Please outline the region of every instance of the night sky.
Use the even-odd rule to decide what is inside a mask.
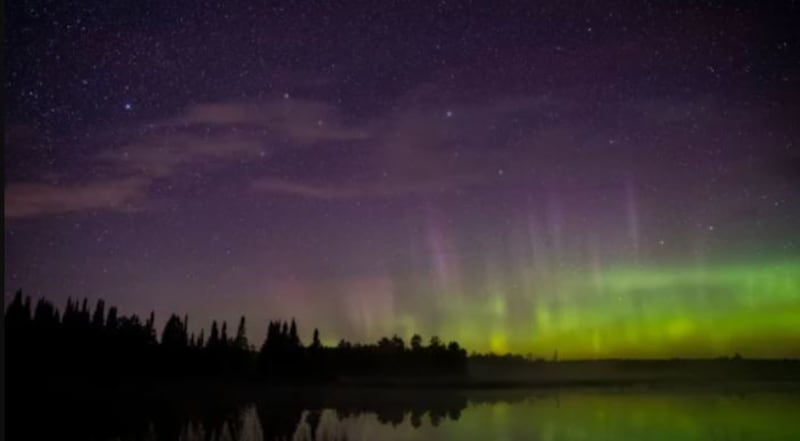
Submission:
[[[10,1],[5,4],[5,297],[20,287],[31,296],[46,296],[62,308],[68,297],[104,298],[125,313],[155,314],[162,325],[170,312],[189,313],[191,329],[208,328],[213,318],[233,322],[244,312],[252,341],[260,345],[269,319],[297,317],[305,342],[318,325],[324,342],[373,341],[384,335],[439,335],[475,351],[516,352],[559,358],[698,356],[800,356],[800,52],[798,2],[604,2],[588,10],[582,2],[560,2],[560,6],[529,6],[540,2],[226,2],[85,0],[80,2]]]

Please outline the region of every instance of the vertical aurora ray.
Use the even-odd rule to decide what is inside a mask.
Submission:
[[[468,279],[464,273],[462,257],[460,253],[458,232],[442,211],[428,205],[425,221],[426,226],[425,247],[428,251],[427,261],[429,266],[428,271],[429,279],[426,284],[430,290],[430,296],[423,298],[435,311],[434,315],[437,322],[437,327],[447,325],[450,333],[450,338],[462,341],[469,338],[470,324],[460,319],[470,315],[466,308],[467,304],[475,301],[468,293],[465,283]],[[415,333],[424,331],[417,329]]]
[[[635,186],[631,180],[627,181],[625,191],[625,204],[627,216],[628,235],[633,248],[634,256],[638,257],[640,246],[640,217],[637,202]]]

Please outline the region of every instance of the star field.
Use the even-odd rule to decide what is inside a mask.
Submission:
[[[245,312],[253,338],[261,338],[269,319],[296,317],[301,325],[320,327],[324,342],[374,340],[384,335],[440,335],[477,351],[559,354],[565,358],[635,356],[800,356],[800,199],[800,138],[796,118],[800,105],[800,56],[796,4],[758,6],[747,2],[643,2],[640,8],[614,1],[583,8],[510,2],[501,7],[488,2],[318,3],[178,2],[84,2],[79,6],[40,1],[7,4],[5,103],[5,295],[19,288],[64,303],[68,297],[99,298],[142,316],[155,309],[160,324],[171,312],[188,313],[193,327],[208,327],[213,317],[233,321]]]

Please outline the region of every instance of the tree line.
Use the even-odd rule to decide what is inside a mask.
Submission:
[[[451,375],[465,373],[467,354],[456,342],[445,343],[433,336],[426,346],[419,335],[415,335],[407,345],[400,337],[383,338],[374,344],[355,344],[342,340],[335,346],[326,346],[321,343],[318,330],[314,329],[311,342],[306,345],[301,340],[295,320],[270,322],[264,340],[259,347],[248,342],[244,315],[239,321],[235,333],[230,333],[226,322],[213,321],[207,334],[202,328],[197,335],[188,330],[189,316],[170,315],[160,332],[156,331],[154,312],[145,321],[136,315],[125,316],[99,299],[91,309],[87,298],[80,301],[68,299],[62,313],[49,301],[41,297],[35,305],[18,290],[5,310],[9,379],[34,374],[94,378],[123,378],[127,377],[263,379],[333,381],[345,377]]]

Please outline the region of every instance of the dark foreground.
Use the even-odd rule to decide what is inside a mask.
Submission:
[[[8,378],[7,439],[160,440],[259,440],[448,439],[711,439],[800,439],[794,415],[800,414],[800,372],[797,361],[717,360],[675,361],[608,361],[508,364],[473,362],[468,375],[419,378],[344,378],[328,383],[269,381],[150,380],[100,381],[71,376],[18,380]]]
[[[588,440],[595,439],[745,440],[800,439],[800,429],[795,420],[800,411],[800,383],[772,382],[693,385],[682,383],[592,387],[508,388],[473,389],[408,387],[402,388],[359,387],[336,385],[321,387],[254,384],[198,384],[172,382],[108,386],[70,384],[33,392],[24,399],[8,403],[6,440],[70,439],[93,440],[307,440],[426,439],[447,440],[526,439]]]

